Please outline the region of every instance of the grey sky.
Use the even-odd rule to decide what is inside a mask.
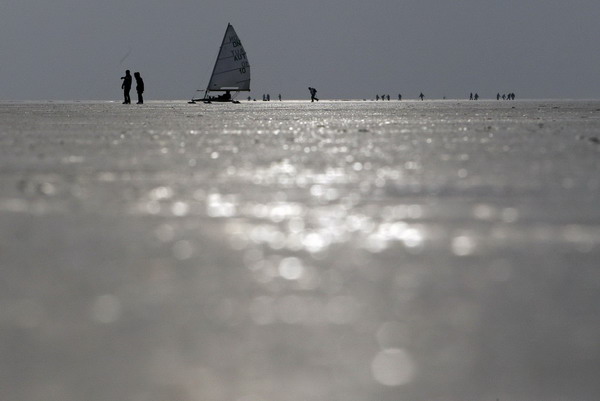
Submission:
[[[121,99],[119,78],[127,68],[141,72],[146,84],[146,99],[188,99],[206,85],[227,23],[234,25],[247,52],[252,69],[252,96],[282,93],[284,98],[308,98],[307,86],[317,87],[320,98],[370,98],[382,93],[414,99],[421,90],[429,97],[464,97],[475,91],[488,98],[499,92],[515,91],[522,98],[600,98],[600,2],[596,0],[387,0],[46,0],[3,0],[0,4],[0,100],[47,99]]]

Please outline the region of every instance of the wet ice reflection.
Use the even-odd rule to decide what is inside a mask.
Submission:
[[[304,268],[301,260],[295,257],[289,257],[283,259],[280,263],[279,268],[279,272],[280,276],[288,280],[297,280],[302,277],[304,272]]]
[[[598,268],[599,235],[595,146],[570,136],[575,125],[592,136],[596,125],[578,125],[575,118],[555,130],[524,120],[520,110],[494,110],[485,118],[464,106],[430,103],[430,109],[408,102],[387,106],[321,104],[307,113],[306,104],[278,106],[256,105],[230,119],[224,108],[176,108],[144,115],[139,125],[121,132],[124,115],[117,127],[87,135],[67,130],[70,146],[94,138],[94,151],[78,148],[65,152],[48,145],[41,166],[30,157],[14,159],[6,150],[1,162],[24,167],[19,178],[9,169],[0,178],[1,259],[6,283],[0,305],[7,372],[22,358],[35,375],[9,373],[0,390],[18,388],[8,399],[42,399],[52,391],[55,399],[131,399],[153,401],[166,399],[301,400],[493,399],[516,387],[514,399],[536,399],[530,394],[582,399],[571,395],[596,393],[594,370],[588,367],[596,360]],[[12,144],[27,155],[27,134]],[[40,146],[54,134],[45,132],[36,139]]]
[[[328,300],[304,295],[288,295],[281,297],[260,296],[253,299],[248,308],[249,315],[253,322],[259,325],[268,325],[280,322],[291,325],[325,326],[330,324],[339,325],[348,325],[356,322],[360,317],[360,306],[354,298],[349,296],[337,296]]]
[[[230,195],[224,196],[218,193],[212,193],[208,195],[206,203],[207,214],[212,217],[231,217],[235,215],[236,211],[236,201],[234,195]]]
[[[455,255],[460,256],[466,256],[472,254],[476,248],[476,244],[475,240],[472,236],[468,235],[459,235],[453,238],[451,248],[452,246],[452,251]]]
[[[293,251],[304,250],[313,254],[319,253],[336,244],[341,244],[353,241],[371,251],[377,253],[390,246],[398,244],[416,251],[424,246],[426,236],[424,226],[394,219],[395,215],[388,209],[383,212],[387,215],[384,220],[382,215],[369,216],[362,213],[355,213],[343,205],[327,206],[319,207],[308,210],[299,204],[282,202],[267,204],[236,205],[239,210],[238,219],[227,225],[229,234],[238,247],[249,243],[264,244],[274,249],[287,249]],[[420,215],[420,207],[411,206],[396,206],[396,215],[413,218]]]
[[[373,377],[380,383],[387,386],[401,386],[409,383],[415,378],[415,368],[413,360],[407,352],[403,349],[390,348],[379,352],[372,361],[371,368]]]

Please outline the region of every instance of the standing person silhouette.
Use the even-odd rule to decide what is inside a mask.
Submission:
[[[144,82],[139,72],[135,72],[134,75],[136,82],[136,88],[138,99],[137,105],[138,104],[143,104],[143,97],[142,95],[144,91]]]
[[[424,94],[421,92],[419,96],[422,102],[424,99]]]
[[[315,88],[311,87],[308,88],[311,95],[311,102],[318,101],[320,100],[317,98],[316,97],[317,90]]]
[[[123,104],[130,104],[131,102],[129,93],[130,93],[132,82],[132,78],[130,74],[130,70],[126,70],[126,72],[125,76],[120,79],[124,81],[123,82],[121,88],[124,92],[124,100]]]

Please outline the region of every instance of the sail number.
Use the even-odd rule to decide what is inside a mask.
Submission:
[[[239,70],[240,74],[245,74],[249,67],[249,63],[247,62],[246,55],[245,51],[241,47],[242,46],[237,36],[232,36],[229,38],[231,44],[233,48],[239,47],[241,48],[237,49],[230,50],[234,61],[241,61]]]
[[[246,52],[241,49],[239,50],[232,50],[231,53],[233,57],[234,61],[246,60]]]
[[[239,68],[240,75],[241,74],[245,74],[247,70],[245,69],[249,68],[249,63],[247,61],[243,61],[241,64],[241,68]]]
[[[241,46],[241,42],[237,36],[231,36],[229,39],[233,47],[237,47]]]

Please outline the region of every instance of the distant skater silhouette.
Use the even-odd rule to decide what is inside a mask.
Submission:
[[[469,100],[473,100],[473,93],[470,93],[470,95]]]
[[[478,93],[475,93],[474,100],[476,100],[476,102],[479,98],[479,97]]]
[[[424,99],[424,94],[421,92],[419,96],[422,102]]]
[[[138,100],[137,104],[143,104],[143,103],[144,82],[139,72],[135,72],[134,75],[136,82],[136,90],[138,98]]]
[[[278,98],[280,102],[282,99],[282,98],[281,94],[278,94]]]
[[[390,101],[390,96],[388,93],[387,98],[387,100]]]
[[[316,97],[317,90],[316,89],[312,87],[308,87],[309,91],[311,95],[311,102],[318,101],[320,100]]]
[[[380,95],[376,94],[376,101],[379,101],[379,96]]]
[[[398,94],[398,100],[401,101],[402,99],[402,95],[400,94]]]
[[[498,92],[496,98],[498,100],[500,99],[500,95]]]
[[[124,92],[124,100],[123,104],[129,104],[131,103],[130,96],[130,92],[132,84],[132,78],[130,74],[130,70],[126,70],[126,72],[125,76],[120,79],[124,81],[123,82],[121,88]]]

